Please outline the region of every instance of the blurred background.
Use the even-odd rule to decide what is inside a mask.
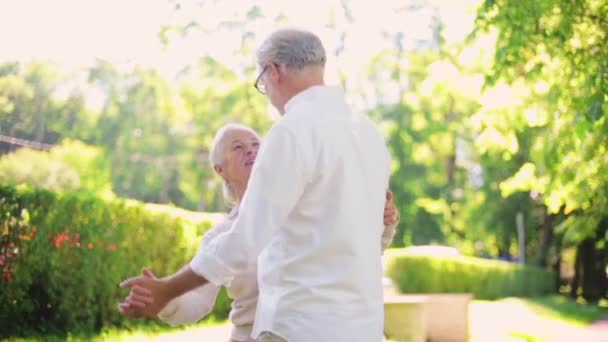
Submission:
[[[386,271],[400,293],[472,293],[470,335],[475,340],[560,340],[560,330],[579,338],[593,329],[595,337],[608,335],[601,319],[608,317],[608,53],[608,0],[483,1],[479,0],[343,0],[309,1],[213,0],[45,1],[24,0],[0,2],[0,337],[12,339],[146,339],[175,332],[162,324],[123,321],[114,306],[125,293],[117,288],[118,282],[148,264],[161,275],[172,273],[192,257],[204,232],[228,210],[222,199],[221,184],[206,159],[216,129],[229,122],[244,123],[264,134],[278,117],[265,98],[252,87],[257,74],[254,50],[269,33],[282,26],[304,28],[319,34],[328,52],[327,83],[342,86],[355,110],[368,113],[385,135],[393,158],[391,186],[401,217]],[[223,294],[210,321],[225,320],[229,302]],[[504,328],[504,321],[530,314],[534,319]],[[481,330],[493,326],[494,336]]]

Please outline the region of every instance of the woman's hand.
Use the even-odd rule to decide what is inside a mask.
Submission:
[[[393,200],[393,194],[389,189],[386,194],[386,200],[384,212],[384,226],[390,226],[395,225],[399,220],[399,213]]]
[[[118,306],[119,312],[125,316],[131,318],[136,318],[147,317],[154,318],[163,308],[169,301],[166,289],[166,285],[164,281],[158,278],[148,269],[144,268],[141,276],[133,277],[122,282],[120,286],[124,288],[130,288],[131,290],[128,296]]]

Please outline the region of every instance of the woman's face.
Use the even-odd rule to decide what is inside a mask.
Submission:
[[[260,143],[259,137],[250,131],[239,129],[234,129],[227,132],[224,138],[223,149],[224,147],[224,159],[220,165],[215,166],[215,170],[230,183],[235,184],[247,184],[253,164],[256,158]]]

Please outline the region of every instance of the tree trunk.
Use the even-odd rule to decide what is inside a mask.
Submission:
[[[455,176],[456,168],[456,157],[455,152],[447,157],[446,169],[447,171],[447,177],[446,182],[447,180],[447,185],[450,186],[453,184]],[[454,148],[455,150],[455,145]]]
[[[583,298],[588,301],[594,303],[598,302],[601,298],[606,297],[608,288],[608,281],[606,273],[606,265],[608,261],[608,253],[605,247],[597,248],[598,242],[604,240],[606,232],[608,231],[608,218],[604,218],[597,227],[595,237],[584,240],[577,248],[575,275],[571,294],[574,298],[580,285]]]
[[[579,245],[578,247],[577,245],[574,267],[574,276],[571,285],[571,289],[570,296],[575,300],[578,296],[578,292],[582,270],[581,267],[581,245]]]
[[[596,242],[597,242],[603,241],[603,245],[599,248],[597,248],[597,243],[596,244],[596,254],[597,258],[595,266],[596,274],[596,280],[600,298],[608,298],[608,277],[606,271],[606,267],[608,263],[608,247],[606,244],[606,237],[608,233],[608,217],[604,217],[600,222],[598,226],[598,230],[596,236]]]
[[[590,302],[597,302],[601,296],[600,296],[598,287],[595,281],[597,277],[595,263],[596,265],[595,240],[593,239],[586,239],[580,244],[582,274],[580,280],[582,291],[582,295],[584,299]]]
[[[562,235],[558,234],[555,238],[555,258],[552,258],[551,263],[551,268],[553,269],[555,276],[555,289],[559,290],[562,285],[561,265],[562,261]]]
[[[539,245],[538,258],[537,262],[538,266],[545,268],[548,265],[549,251],[554,235],[554,224],[556,216],[548,213],[545,208],[544,220],[540,228]]]

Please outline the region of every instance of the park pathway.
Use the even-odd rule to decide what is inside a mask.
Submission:
[[[532,336],[540,337],[542,341],[561,342],[608,342],[608,317],[598,321],[588,326],[577,326],[531,314],[524,306],[523,302],[514,299],[510,299],[503,302],[499,311],[491,302],[471,303],[470,313],[471,317],[471,342],[501,342],[530,341]],[[132,341],[146,341],[163,342],[182,341],[227,342],[230,335],[230,324],[221,324],[223,325],[195,327],[182,331],[167,333],[159,336],[136,338]]]

